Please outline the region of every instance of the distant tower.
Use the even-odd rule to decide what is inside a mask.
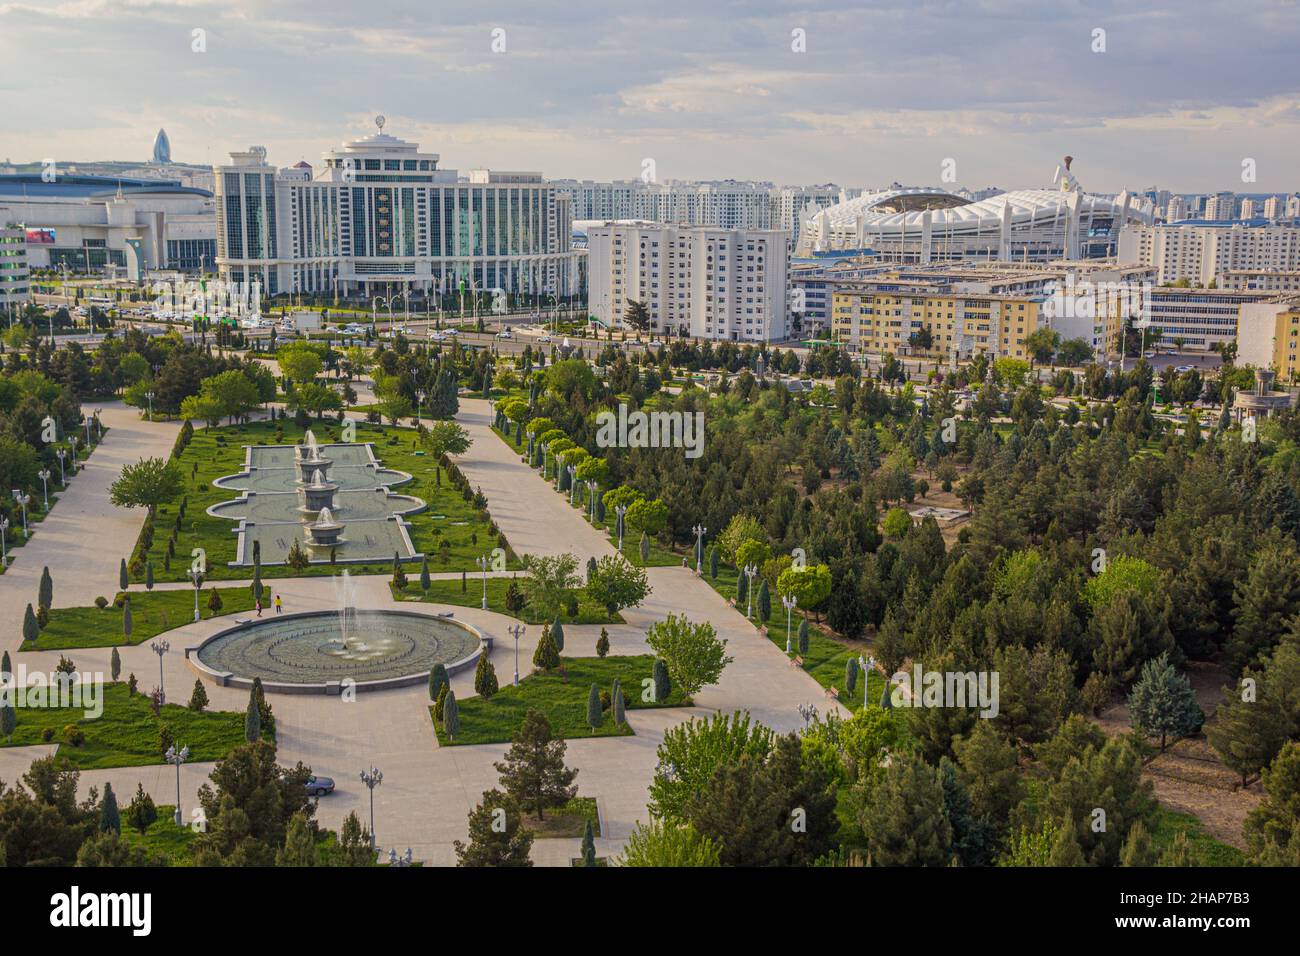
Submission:
[[[171,164],[170,144],[166,133],[164,129],[160,129],[154,142],[152,162],[155,164],[166,165]]]

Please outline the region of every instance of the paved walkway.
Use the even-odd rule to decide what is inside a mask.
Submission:
[[[324,696],[272,695],[282,764],[302,762],[337,781],[336,793],[321,799],[318,816],[323,825],[337,828],[351,809],[369,823],[369,794],[356,775],[371,764],[383,770],[384,781],[374,794],[377,839],[382,847],[412,848],[417,859],[436,865],[454,864],[453,839],[465,839],[467,814],[498,780],[493,764],[506,751],[506,744],[439,748],[434,734],[424,687],[360,694],[354,703]],[[653,591],[643,606],[622,612],[627,624],[608,626],[614,655],[645,653],[644,629],[671,612],[713,622],[733,658],[719,685],[701,691],[693,708],[628,712],[636,736],[569,741],[568,760],[578,771],[580,794],[597,798],[605,833],[596,843],[601,855],[616,854],[637,822],[643,821],[659,743],[667,728],[695,714],[743,709],[781,732],[801,726],[797,704],[814,701],[824,710],[821,688],[803,672],[789,667],[783,654],[702,580],[682,568],[649,568]],[[15,621],[35,594],[41,566],[49,563],[55,582],[55,606],[89,604],[94,595],[115,592],[119,557],[133,544],[144,514],[123,512],[107,503],[107,487],[124,462],[169,452],[178,426],[140,422],[135,410],[118,407],[104,411],[113,432],[92,458],[92,469],[77,479],[25,552],[26,577],[17,568],[0,578],[0,605]],[[462,399],[459,419],[472,434],[474,445],[458,462],[472,484],[481,487],[498,524],[519,554],[575,553],[580,561],[613,553],[613,547],[491,431],[491,407],[483,400]],[[172,700],[187,699],[195,678],[183,653],[250,612],[180,626],[167,634],[172,650],[162,661],[164,684]],[[82,790],[111,781],[123,800],[141,783],[158,802],[176,802],[175,770],[161,765],[82,773]],[[495,638],[492,660],[501,681],[513,672],[514,647],[505,630],[513,619],[477,609],[402,602],[402,609],[431,614],[447,610]],[[332,578],[275,579],[287,611],[336,607],[339,603]],[[136,673],[143,687],[153,687],[160,662],[146,644],[119,649],[125,673]],[[52,750],[45,746],[0,749],[0,779],[13,782],[33,759]],[[356,577],[358,607],[394,607],[385,575]],[[548,839],[535,842],[532,857],[538,865],[568,865],[580,841]],[[182,805],[188,817],[211,765],[192,765],[182,769]],[[566,647],[575,653],[592,654],[600,626],[566,626]],[[206,685],[212,709],[243,710],[247,692]],[[66,651],[81,670],[108,670],[110,648]],[[521,672],[527,673],[540,628],[529,627],[520,643]],[[22,653],[29,670],[53,668],[58,652]],[[451,680],[459,698],[472,695],[472,671]],[[106,554],[90,551],[89,542],[114,542]],[[6,643],[15,650],[21,637],[12,629]]]

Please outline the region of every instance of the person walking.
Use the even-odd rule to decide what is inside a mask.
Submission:
[[[282,607],[281,596],[277,593],[274,597],[274,605],[276,615],[282,613]]]
[[[256,617],[260,618],[262,615],[262,611],[263,609],[261,600],[260,595],[256,599],[255,603],[256,613]]]

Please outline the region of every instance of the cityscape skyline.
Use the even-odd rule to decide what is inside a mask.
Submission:
[[[1300,33],[1300,9],[1287,2],[1172,5],[1132,13],[1116,3],[1089,9],[983,3],[960,18],[947,5],[823,4],[816,11],[789,11],[765,2],[718,15],[667,2],[650,13],[612,11],[586,4],[541,4],[521,11],[490,3],[464,11],[397,2],[376,13],[344,5],[71,0],[49,4],[0,3],[0,43],[10,64],[9,128],[0,142],[0,156],[16,162],[146,159],[156,130],[167,128],[176,162],[217,166],[230,151],[263,144],[276,166],[316,160],[344,135],[368,133],[377,112],[386,115],[393,134],[443,153],[459,168],[528,168],[553,179],[633,180],[653,161],[656,180],[744,180],[860,186],[893,182],[1011,188],[1045,184],[1062,154],[1074,155],[1083,187],[1104,193],[1155,185],[1177,192],[1282,192],[1294,189],[1287,159],[1300,143],[1300,84],[1286,68]],[[52,74],[38,52],[56,37],[67,55]],[[1228,32],[1249,39],[1238,51],[1220,42]],[[1245,161],[1253,160],[1254,182],[1242,180]]]

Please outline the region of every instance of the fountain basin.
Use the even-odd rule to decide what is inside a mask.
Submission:
[[[486,643],[482,634],[470,625],[447,618],[405,611],[349,610],[346,636],[339,611],[315,611],[244,621],[213,636],[186,652],[191,667],[218,685],[248,688],[259,677],[266,692],[339,694],[347,681],[358,691],[378,690],[425,683],[433,666],[441,662],[450,674],[474,666]]]

